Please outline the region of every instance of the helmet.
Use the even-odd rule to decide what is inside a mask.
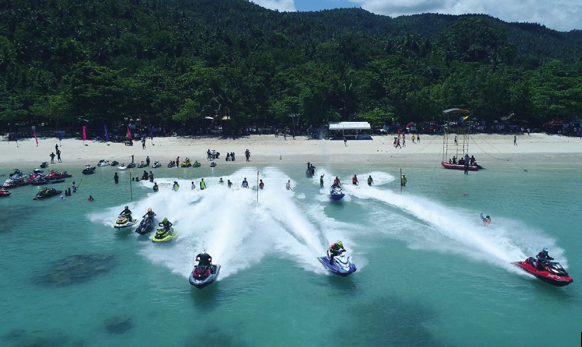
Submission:
[[[491,217],[488,215],[485,217],[488,219]]]
[[[548,249],[544,247],[542,250],[544,253],[548,253]]]
[[[168,222],[168,220],[169,219],[165,218],[164,217],[163,222]]]
[[[152,212],[152,209],[150,208],[149,207],[147,211],[149,212]]]
[[[125,206],[125,209],[128,209],[128,206]]]
[[[337,243],[338,246],[343,247],[343,242],[340,240],[338,240]]]

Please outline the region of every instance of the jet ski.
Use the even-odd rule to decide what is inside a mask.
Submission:
[[[137,168],[142,168],[147,167],[147,164],[142,161],[143,162],[139,162],[141,163],[137,165]]]
[[[30,184],[30,180],[25,176],[22,176],[22,177],[15,179],[10,179],[6,180],[2,187],[5,188],[12,188],[26,185]]]
[[[192,166],[191,160],[187,157],[186,157],[184,161],[179,165],[182,167],[188,167]]]
[[[520,268],[541,280],[552,285],[562,287],[560,286],[565,286],[573,282],[572,278],[558,262],[547,261],[541,264],[540,264],[544,269],[536,269],[536,265],[537,259],[530,257],[522,262],[512,262],[512,264]]]
[[[130,220],[127,215],[121,213],[118,217],[114,226],[114,228],[119,229],[124,228],[131,227],[137,224],[138,219],[132,219]]]
[[[211,162],[210,167],[216,167],[217,166],[216,162],[212,161],[214,162]]]
[[[19,169],[15,169],[15,171],[14,172],[10,174],[10,178],[13,179],[17,179],[23,176],[24,175]]]
[[[112,166],[118,166],[119,164],[119,162],[117,161],[113,161],[109,164]]]
[[[155,224],[155,219],[156,218],[147,216],[147,217],[142,220],[136,229],[135,232],[139,234],[143,235],[151,231],[152,231],[153,228]]]
[[[40,165],[40,168],[47,168],[49,166],[48,162],[44,161],[46,162],[42,162]]]
[[[50,170],[52,171],[50,173],[46,175],[46,178],[49,180],[62,179],[72,177],[72,175],[68,174],[67,171],[64,171],[60,173],[55,171]]]
[[[193,163],[193,167],[200,167],[201,165],[197,160]]]
[[[100,160],[98,164],[98,167],[101,167],[110,166],[110,162],[109,161],[101,160]]]
[[[36,176],[31,182],[32,185],[45,185],[49,183],[49,180],[45,179],[47,178],[40,176]]]
[[[152,239],[153,242],[164,242],[169,241],[176,237],[177,233],[172,226],[169,231],[166,232],[164,229],[158,229],[156,233]]]
[[[336,201],[340,200],[345,196],[342,191],[341,187],[337,186],[332,186],[329,197],[332,200]]]
[[[339,256],[335,256],[332,265],[329,261],[330,257],[329,249],[326,257],[319,257],[317,258],[327,270],[337,275],[344,277],[348,276],[357,270],[355,264],[351,263],[351,256],[346,257],[343,253]]]
[[[85,169],[82,172],[83,174],[88,175],[95,173],[95,169],[97,169],[93,166],[87,165]]]
[[[125,170],[128,168],[124,165],[126,164],[124,163],[118,166],[119,171],[120,170]]]
[[[46,188],[41,188],[39,191],[33,199],[34,200],[42,199],[52,197],[58,195],[62,193],[62,191],[54,189],[55,188],[48,188],[44,187]]]
[[[196,265],[192,271],[189,277],[189,282],[191,284],[199,289],[201,289],[214,282],[218,276],[220,271],[221,265],[215,265],[213,264],[208,266],[206,265]]]
[[[174,161],[170,161],[172,162],[169,162],[167,166],[168,168],[172,168],[176,166],[176,163]]]
[[[34,169],[33,172],[34,174],[39,175],[43,173],[45,171],[38,169]]]
[[[7,190],[4,188],[0,188],[0,197],[6,197],[10,196],[11,192]]]
[[[157,168],[161,167],[161,163],[160,163],[156,161],[156,162],[153,163],[152,168]]]
[[[128,169],[135,168],[136,165],[133,163],[131,163],[127,165],[127,167]]]

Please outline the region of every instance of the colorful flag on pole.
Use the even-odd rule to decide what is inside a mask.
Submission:
[[[35,131],[35,127],[33,126],[32,128],[34,137],[36,141],[37,147],[38,145],[38,141],[37,136]]]
[[[131,134],[130,130],[129,125],[127,127],[128,139],[131,139]]]
[[[84,126],[82,127],[83,131],[83,141],[86,141],[86,126]]]
[[[106,141],[109,141],[109,135],[107,130],[107,126],[105,124],[104,127]]]

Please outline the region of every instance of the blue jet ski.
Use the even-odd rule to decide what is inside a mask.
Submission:
[[[351,256],[346,257],[346,256],[342,254],[334,257],[333,264],[330,264],[330,255],[328,249],[328,255],[325,257],[319,257],[317,258],[327,270],[339,276],[346,277],[353,273],[357,271],[355,264],[351,263]]]
[[[214,265],[196,265],[191,273],[189,277],[189,282],[191,284],[199,289],[201,289],[215,281],[219,274],[221,266],[212,264]]]
[[[146,216],[140,223],[138,227],[136,228],[135,232],[139,234],[143,235],[153,230],[155,225],[157,225],[157,223],[155,223],[154,218],[153,216]]]
[[[345,196],[342,191],[341,187],[337,186],[332,186],[329,197],[332,200],[336,201],[340,200]]]

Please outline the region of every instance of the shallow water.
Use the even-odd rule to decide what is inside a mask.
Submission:
[[[73,180],[81,184],[77,193],[63,201],[56,198],[33,202],[36,187],[15,188],[10,198],[0,198],[0,206],[7,219],[0,230],[3,240],[0,292],[0,344],[8,346],[26,344],[86,346],[121,345],[218,345],[222,346],[325,345],[340,336],[347,345],[436,346],[504,346],[579,345],[581,297],[578,286],[582,265],[578,252],[582,246],[581,226],[579,166],[528,168],[527,173],[515,167],[497,167],[464,176],[462,171],[448,171],[435,166],[404,168],[409,183],[402,194],[397,181],[399,168],[387,164],[363,167],[330,165],[317,169],[315,179],[304,178],[304,166],[244,167],[154,169],[161,191],[154,195],[150,183],[133,183],[131,202],[129,172],[120,172],[121,184],[113,185],[114,168],[99,168],[93,176],[80,175],[81,169],[68,168],[74,177],[58,187],[69,186]],[[131,231],[112,228],[117,213],[127,204],[138,216],[151,206],[160,218],[169,217],[179,234],[172,244],[158,245]],[[552,287],[526,275],[508,263],[536,253],[544,246],[566,267],[576,282],[564,288]],[[346,279],[328,275],[316,259],[335,240],[342,239],[359,270]],[[193,257],[205,248],[222,267],[219,281],[201,291],[191,286],[186,279],[194,264]],[[336,174],[344,181],[346,197],[341,203],[328,201],[326,189],[319,189],[320,174],[325,174],[327,188]],[[355,172],[363,183],[370,173],[376,182],[375,187],[346,185]],[[190,180],[198,184],[203,176],[209,187],[206,191],[190,190]],[[266,187],[256,202],[257,170]],[[236,190],[217,185],[218,177],[234,181]],[[493,216],[490,227],[482,227],[479,212]],[[238,189],[244,176],[250,181],[251,189]],[[179,180],[181,189],[174,193],[169,187],[174,180]],[[294,192],[284,188],[288,178],[292,181]],[[68,265],[76,260],[86,271]],[[2,168],[0,174],[7,174],[11,168]],[[89,193],[97,200],[87,202]],[[54,281],[45,281],[48,273]]]

